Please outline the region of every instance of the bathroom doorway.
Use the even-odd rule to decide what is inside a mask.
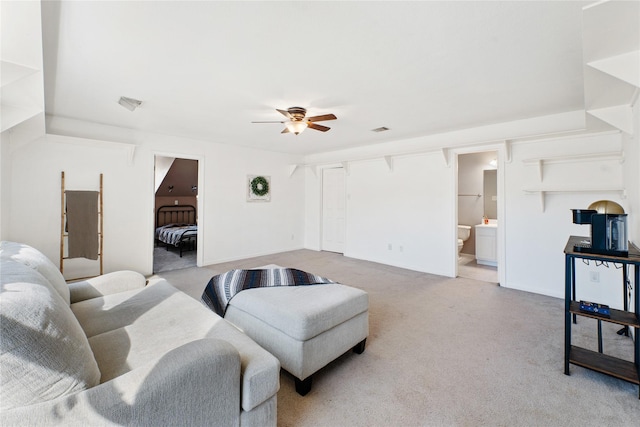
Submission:
[[[457,245],[458,251],[457,276],[493,283],[499,283],[498,268],[498,170],[498,151],[484,151],[459,154],[457,158],[457,222],[458,236]]]

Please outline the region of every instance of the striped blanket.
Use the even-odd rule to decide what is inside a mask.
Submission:
[[[328,279],[296,269],[284,268],[275,268],[273,269],[245,270],[232,270],[222,274],[214,276],[207,285],[202,296],[202,302],[223,318],[230,300],[241,290],[263,287],[288,286],[294,286],[324,284],[337,283]]]
[[[167,224],[156,229],[156,239],[168,245],[172,245],[178,247],[181,242],[184,238],[192,236],[197,236],[197,225],[185,224]]]

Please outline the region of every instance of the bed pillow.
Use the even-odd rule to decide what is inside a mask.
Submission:
[[[13,242],[3,241],[0,244],[0,259],[10,259],[21,263],[38,271],[41,275],[45,277],[53,287],[68,305],[70,304],[70,292],[67,284],[63,276],[55,265],[46,256],[36,249],[25,244]]]
[[[69,307],[41,274],[32,268],[17,262],[0,258],[0,268],[2,272],[0,279],[0,361],[0,411],[33,404],[77,392],[99,384],[100,372],[86,337]]]

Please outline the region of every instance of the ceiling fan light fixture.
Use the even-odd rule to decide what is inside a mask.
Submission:
[[[286,123],[286,127],[289,131],[289,132],[293,133],[297,135],[302,132],[307,128],[307,123],[303,121],[290,121]]]

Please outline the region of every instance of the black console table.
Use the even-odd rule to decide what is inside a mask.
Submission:
[[[565,255],[565,361],[564,374],[570,375],[570,363],[609,375],[639,385],[639,399],[640,399],[640,294],[638,288],[640,281],[640,249],[629,243],[629,257],[624,257],[586,253],[574,251],[574,246],[584,240],[590,240],[586,237],[570,236],[564,251]],[[610,309],[610,318],[580,311],[580,305],[576,298],[575,263],[576,258],[612,263],[623,264],[623,286],[624,306],[623,310]],[[625,328],[634,328],[634,363],[604,354],[602,348],[601,321],[609,322],[621,325]],[[598,320],[598,352],[571,345],[572,316],[575,322],[576,315],[594,318]],[[633,312],[629,310],[629,302],[627,298],[627,265],[633,265],[634,285],[634,308]]]

